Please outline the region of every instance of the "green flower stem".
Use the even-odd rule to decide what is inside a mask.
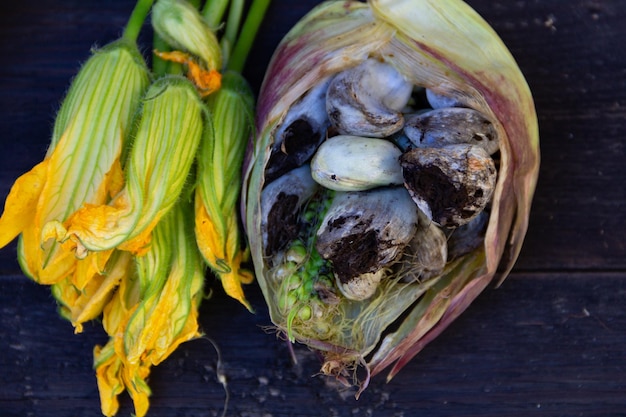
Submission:
[[[241,19],[243,12],[244,4],[244,0],[231,0],[229,11],[225,28],[225,32],[221,40],[222,43],[226,43],[228,50],[231,50],[236,40],[237,36],[239,32]]]
[[[248,12],[240,33],[239,37],[234,45],[232,53],[227,65],[228,69],[241,73],[244,67],[246,59],[254,41],[259,28],[263,20],[271,0],[254,0]]]
[[[157,76],[162,76],[168,73],[168,69],[169,63],[159,57],[155,54],[152,54],[152,67],[153,73]],[[155,32],[153,38],[153,49],[162,52],[170,51],[171,49],[169,45]]]
[[[203,9],[201,12],[207,23],[211,29],[216,30],[219,26],[225,13],[227,7],[230,1],[231,0],[207,0]]]
[[[138,0],[132,12],[128,22],[124,30],[123,38],[131,42],[136,43],[137,39],[145,20],[147,17],[154,1],[155,0]]]
[[[183,69],[182,65],[177,63],[164,60],[159,57],[154,53],[152,56],[152,70],[154,74],[158,77],[166,75],[170,75],[183,74]],[[171,51],[171,46],[166,42],[157,34],[155,32],[153,39],[153,49],[160,52],[164,52]]]

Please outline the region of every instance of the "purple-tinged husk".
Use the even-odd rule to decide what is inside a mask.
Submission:
[[[371,0],[366,3],[351,1],[321,3],[295,25],[278,46],[269,65],[259,97],[256,124],[256,134],[250,144],[244,170],[243,205],[246,229],[257,278],[268,306],[272,322],[290,338],[322,352],[324,359],[322,372],[359,385],[361,393],[371,377],[390,367],[389,380],[428,343],[440,334],[492,282],[499,284],[506,278],[518,256],[527,229],[530,209],[539,167],[539,147],[537,119],[530,90],[514,59],[493,29],[473,10],[461,0]],[[492,122],[500,140],[500,148],[497,154],[498,178],[489,209],[489,221],[482,246],[448,263],[441,275],[422,282],[407,284],[395,279],[381,284],[375,296],[365,302],[345,300],[323,311],[317,321],[325,321],[331,331],[315,333],[309,325],[300,325],[278,307],[279,289],[262,254],[260,198],[265,182],[264,174],[274,140],[273,135],[293,103],[313,87],[344,69],[355,66],[369,58],[378,59],[391,65],[413,84],[450,98],[464,107],[479,111]],[[364,366],[366,376],[359,381],[352,379],[356,366]]]

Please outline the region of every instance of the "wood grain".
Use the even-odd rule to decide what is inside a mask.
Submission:
[[[295,350],[299,365],[292,365],[286,344],[262,329],[269,324],[259,292],[251,289],[251,301],[259,313],[251,315],[220,293],[203,305],[201,317],[202,329],[221,349],[222,371],[227,378],[230,396],[229,415],[246,416],[317,416],[420,415],[427,412],[432,416],[558,416],[623,416],[626,382],[626,358],[623,351],[623,331],[626,327],[626,313],[623,308],[626,281],[622,274],[604,273],[557,274],[514,273],[501,289],[488,291],[438,339],[430,345],[389,384],[377,378],[359,401],[353,399],[354,391],[342,389],[334,380],[316,376],[320,363],[311,352],[300,347]],[[0,336],[5,347],[0,364],[5,371],[0,388],[0,407],[16,416],[99,416],[98,397],[91,364],[91,345],[107,341],[98,324],[88,326],[83,334],[73,336],[71,326],[56,317],[55,304],[45,289],[16,276],[4,278],[0,284]],[[183,345],[164,363],[154,369],[150,380],[153,394],[150,416],[218,416],[224,400],[224,392],[216,377],[217,355],[209,340],[200,339]],[[133,412],[130,401],[123,396],[120,416]]]
[[[251,315],[219,291],[202,305],[201,328],[221,348],[221,370],[227,378],[230,397],[228,416],[302,416],[626,416],[626,354],[623,343],[626,330],[626,217],[624,127],[626,120],[626,8],[620,0],[546,0],[506,1],[468,0],[499,33],[516,58],[534,94],[540,124],[542,163],[527,239],[513,274],[499,289],[488,289],[463,316],[422,352],[390,384],[378,377],[358,402],[334,381],[317,376],[318,358],[301,346],[295,348],[298,365],[291,364],[287,345],[266,329],[270,324],[261,295],[255,286],[246,288],[258,314]],[[14,179],[42,159],[47,147],[54,116],[68,84],[93,45],[102,45],[118,37],[134,3],[130,1],[45,0],[38,2],[3,2],[0,6],[0,144],[0,200],[4,200]],[[71,326],[58,317],[50,289],[38,286],[20,274],[13,244],[0,252],[0,416],[100,416],[98,394],[91,363],[93,346],[106,340],[99,323],[87,326],[84,334],[74,335]],[[149,416],[219,416],[222,411],[225,391],[217,380],[217,356],[212,344],[204,339],[184,344],[164,363],[154,369],[150,381],[153,392]],[[274,0],[245,73],[257,91],[271,52],[286,31],[318,1]],[[130,401],[124,396],[119,416],[132,414]]]

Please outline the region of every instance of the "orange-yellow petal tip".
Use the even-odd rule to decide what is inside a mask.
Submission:
[[[222,75],[215,69],[206,70],[190,55],[181,51],[161,52],[157,50],[153,50],[155,55],[164,60],[186,65],[188,69],[188,78],[193,82],[201,96],[205,97],[218,90],[221,86],[221,81]]]
[[[218,275],[222,283],[222,285],[226,294],[231,297],[238,301],[248,309],[251,313],[255,313],[252,307],[246,299],[243,290],[241,283],[242,282],[240,273],[233,271],[226,273],[219,273]]]

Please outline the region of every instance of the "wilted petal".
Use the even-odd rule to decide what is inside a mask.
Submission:
[[[113,193],[119,192],[120,157],[125,136],[130,130],[130,121],[149,80],[148,70],[136,46],[118,41],[95,51],[76,76],[56,118],[51,143],[45,160],[29,174],[30,182],[38,176],[36,187],[21,192],[24,205],[20,222],[11,222],[14,226],[3,230],[5,239],[19,228],[22,233],[18,249],[18,257],[24,272],[38,282],[44,284],[58,283],[74,272],[76,267],[72,244],[61,245],[46,239],[58,229],[45,225],[61,223],[84,204],[106,204]],[[33,213],[32,203],[36,205]]]
[[[5,246],[27,227],[32,222],[36,212],[37,204],[46,179],[48,160],[46,160],[36,165],[32,170],[18,178],[12,187],[7,197],[5,204],[4,211],[0,219],[0,248]]]
[[[52,286],[52,293],[61,305],[63,315],[75,326],[76,333],[82,332],[82,324],[90,320],[95,319],[101,315],[106,304],[112,297],[120,282],[129,272],[131,265],[131,255],[126,252],[117,252],[110,260],[108,264],[101,267],[85,260],[78,262],[78,267],[74,274]],[[87,267],[88,263],[92,266]]]
[[[154,229],[152,243],[144,256],[132,257],[126,252],[117,252],[122,254],[107,278],[112,280],[117,271],[122,275],[118,289],[104,308],[103,321],[104,328],[111,338],[105,349],[112,358],[95,361],[99,383],[105,391],[102,397],[103,407],[117,403],[115,397],[122,391],[112,388],[121,382],[132,398],[137,416],[145,415],[149,405],[150,388],[147,381],[151,368],[166,359],[181,343],[200,336],[198,328],[198,306],[203,297],[204,267],[194,242],[188,238],[193,232],[192,220],[186,218],[191,212],[191,206],[182,201],[160,221]],[[132,259],[133,268],[129,269],[123,262]],[[111,374],[110,367],[115,367],[115,373]]]
[[[251,272],[241,269],[241,263],[247,259],[243,259],[243,253],[239,247],[238,234],[234,234],[236,238],[234,250],[228,250],[227,242],[223,242],[226,227],[221,228],[222,232],[215,226],[214,219],[209,216],[200,196],[196,195],[195,202],[195,227],[196,241],[202,255],[211,268],[218,276],[226,294],[242,303],[250,311],[251,307],[247,301],[243,292],[242,283],[247,284],[252,282],[253,278]],[[237,221],[236,214],[232,213],[227,219],[219,218],[218,221],[227,221],[231,230],[235,230],[239,227]]]
[[[185,328],[190,314],[194,314],[198,305],[196,297],[201,296],[203,269],[199,255],[193,243],[188,240],[191,225],[185,220],[182,207],[176,207],[155,229],[151,248],[145,256],[137,259],[139,280],[146,283],[140,302],[124,328],[124,350],[129,363],[136,364],[149,358],[150,363],[158,364],[179,344],[199,335],[196,321],[195,328],[183,334],[181,332]],[[173,241],[176,249],[172,250]],[[191,208],[187,205],[182,206],[186,208]]]
[[[108,417],[116,415],[119,407],[118,395],[124,391],[124,384],[121,376],[122,360],[115,355],[112,340],[103,347],[96,346],[93,353],[94,357],[94,365],[100,398],[102,414]]]

